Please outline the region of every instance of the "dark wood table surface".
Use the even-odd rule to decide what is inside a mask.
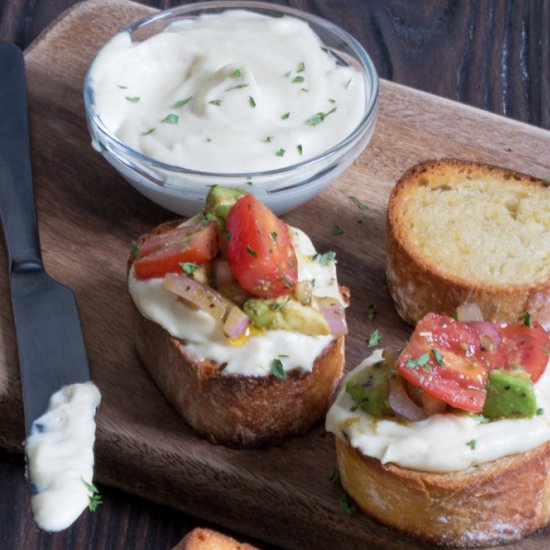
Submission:
[[[341,26],[355,36],[368,50],[381,77],[418,89],[478,107],[550,130],[550,0],[292,0],[284,3],[317,14]],[[28,486],[25,481],[23,458],[0,450],[0,549],[83,549],[87,548],[130,549],[170,549],[194,526],[205,526],[204,521],[106,487],[100,487],[104,502],[95,513],[86,513],[67,531],[52,535],[41,532],[35,527],[30,510]],[[24,49],[59,14],[74,4],[77,0],[0,0],[0,40],[13,42]],[[181,2],[151,1],[142,2],[160,8],[168,8]]]

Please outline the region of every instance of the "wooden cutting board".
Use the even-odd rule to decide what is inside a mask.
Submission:
[[[43,33],[26,52],[34,180],[42,245],[46,267],[53,276],[74,289],[81,314],[93,377],[104,397],[97,419],[97,480],[281,546],[292,548],[422,548],[419,544],[362,517],[347,515],[337,504],[342,491],[328,480],[335,463],[332,437],[320,426],[305,436],[265,450],[239,451],[213,445],[197,437],[170,407],[141,366],[132,347],[125,270],[131,241],[157,224],[175,216],[140,197],[91,147],[85,120],[82,92],[84,73],[100,45],[122,27],[152,11],[144,6],[117,0],[92,0],[77,5]],[[317,198],[285,218],[311,235],[319,251],[336,250],[341,283],[352,288],[352,304],[348,316],[351,333],[347,341],[347,366],[353,368],[368,352],[364,338],[378,328],[387,344],[398,347],[411,330],[398,319],[385,288],[384,228],[387,196],[394,182],[410,165],[428,158],[451,156],[494,163],[550,179],[550,133],[385,81],[381,83],[379,118],[374,139],[358,161]],[[4,249],[0,249],[0,444],[9,450],[21,451],[24,437],[21,396],[13,322],[7,284]],[[550,534],[540,533],[514,547],[528,549],[550,545]],[[331,235],[332,224],[339,224],[345,234],[335,237]],[[357,208],[350,195],[369,205],[367,211]],[[368,320],[368,304],[376,305],[376,319]]]

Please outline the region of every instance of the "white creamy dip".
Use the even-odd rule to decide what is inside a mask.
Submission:
[[[221,325],[206,312],[191,309],[182,304],[175,295],[164,288],[162,278],[136,280],[133,268],[129,272],[129,289],[132,299],[143,316],[160,325],[171,335],[186,342],[185,349],[198,361],[210,359],[220,364],[227,364],[222,373],[227,375],[236,374],[251,376],[266,376],[270,374],[270,362],[276,358],[280,359],[286,372],[298,368],[311,372],[316,358],[334,337],[330,335],[324,336],[313,336],[285,330],[270,330],[259,336],[252,336],[240,347],[232,346],[223,334]],[[335,261],[331,261],[326,265],[312,259],[315,249],[309,237],[299,229],[290,228],[298,260],[298,278],[301,282],[314,280],[313,295],[320,297],[334,297],[344,304],[337,282]]]
[[[31,497],[31,506],[36,523],[42,529],[48,531],[58,531],[69,527],[89,504],[91,493],[86,484],[90,484],[93,478],[95,429],[94,415],[101,399],[99,389],[91,382],[66,386],[52,396],[46,413],[34,421],[31,433],[25,444],[29,476],[38,493]]]
[[[338,397],[326,416],[326,429],[345,441],[363,454],[377,459],[384,463],[392,462],[402,467],[424,471],[445,472],[462,470],[509,455],[526,452],[550,440],[550,364],[535,386],[537,406],[543,409],[543,414],[531,418],[505,419],[482,424],[469,415],[437,414],[419,422],[400,423],[389,420],[378,420],[360,409],[351,412],[354,403],[351,397],[345,390],[345,385],[352,373],[344,377]],[[382,359],[382,350],[377,350],[352,372],[367,368]]]
[[[90,76],[95,95],[96,111],[106,128],[132,149],[159,161],[190,169],[209,172],[244,173],[277,169],[304,161],[327,151],[348,136],[358,125],[365,113],[366,86],[361,73],[352,67],[337,65],[336,58],[325,50],[320,39],[306,23],[291,17],[274,18],[242,10],[231,10],[215,15],[203,15],[194,20],[184,20],[170,25],[164,31],[141,42],[132,42],[129,33],[119,33],[102,48],[92,66]]]

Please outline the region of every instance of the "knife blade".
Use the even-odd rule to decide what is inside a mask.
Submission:
[[[0,216],[7,253],[11,299],[15,323],[24,408],[26,435],[30,434],[33,422],[46,411],[51,396],[66,385],[90,380],[88,360],[76,303],[72,291],[49,276],[44,267],[41,254],[31,171],[25,71],[23,56],[18,47],[0,42],[0,115],[2,122],[0,126]]]

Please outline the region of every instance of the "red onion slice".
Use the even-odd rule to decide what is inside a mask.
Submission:
[[[164,283],[164,287],[171,292],[182,298],[183,300],[209,314],[215,319],[219,321],[223,321],[229,304],[221,295],[209,287],[184,274],[170,273],[165,276]]]
[[[342,305],[338,302],[334,300],[319,299],[319,304],[320,310],[328,324],[329,328],[330,334],[334,336],[342,336],[347,334],[348,332],[345,316],[345,311]]]
[[[249,322],[249,318],[238,306],[232,306],[223,325],[223,331],[226,336],[233,339],[239,338],[247,329]]]
[[[393,413],[410,421],[415,422],[425,419],[427,415],[423,409],[413,402],[411,398],[408,394],[404,385],[403,380],[400,376],[390,376],[390,387],[388,399],[390,407]]]
[[[473,322],[484,321],[483,315],[478,305],[474,303],[465,303],[458,306],[456,310],[456,314],[458,322]]]
[[[490,322],[484,321],[480,322],[478,321],[474,321],[467,324],[479,332],[480,336],[485,337],[489,339],[491,344],[498,348],[502,341],[502,336],[500,330],[498,326]],[[494,351],[493,349],[488,351]],[[482,345],[483,343],[483,338],[482,339]]]

